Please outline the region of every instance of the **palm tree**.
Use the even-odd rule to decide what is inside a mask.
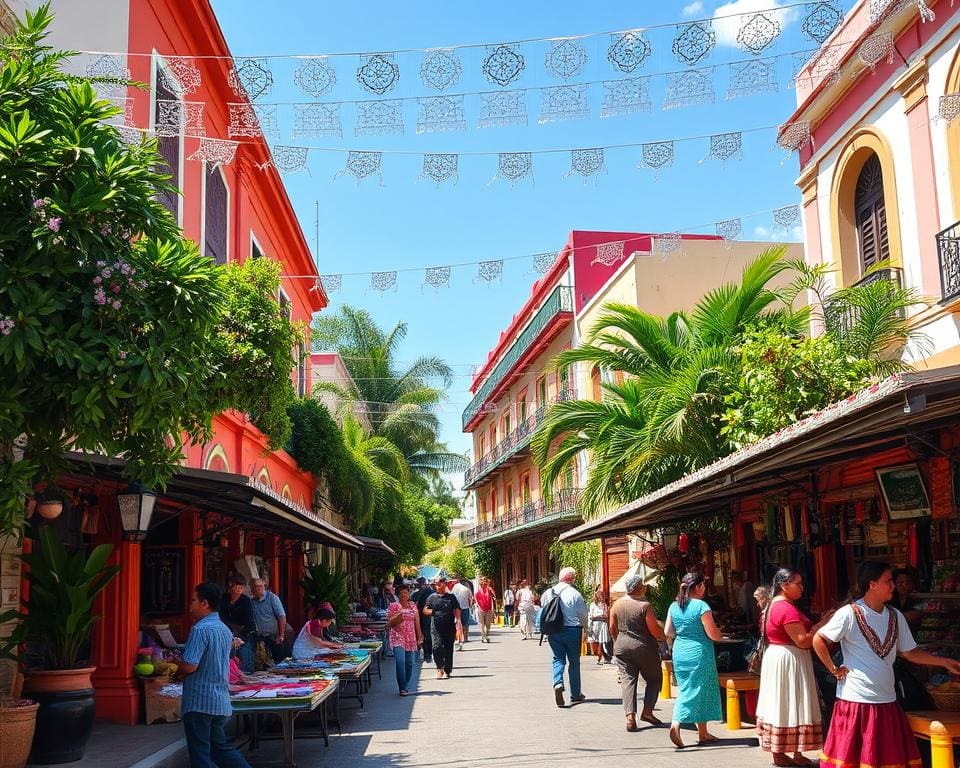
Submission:
[[[452,383],[453,373],[449,365],[438,357],[424,356],[405,367],[396,362],[397,352],[407,333],[407,323],[400,322],[388,333],[384,333],[367,311],[344,305],[337,314],[318,317],[313,326],[313,349],[335,349],[341,356],[353,380],[346,388],[331,382],[320,382],[314,390],[333,392],[348,407],[352,406],[366,416],[371,434],[388,439],[399,449],[413,472],[421,474],[464,471],[468,464],[462,455],[450,452],[438,440],[440,425],[435,408],[444,400],[444,389]],[[443,388],[429,385],[431,379],[440,379]]]
[[[664,485],[727,454],[732,446],[720,431],[724,400],[739,372],[738,344],[748,330],[764,325],[796,338],[806,334],[814,309],[793,309],[794,299],[805,289],[816,291],[825,287],[823,271],[783,260],[784,247],[767,249],[745,268],[740,283],[724,285],[707,293],[689,314],[677,311],[664,319],[623,303],[607,305],[581,347],[562,352],[554,362],[559,367],[581,362],[626,375],[622,383],[602,383],[603,401],[571,401],[552,405],[532,442],[533,454],[542,471],[542,482],[548,490],[584,450],[591,454],[590,471],[580,502],[585,515],[591,516]],[[820,302],[822,321],[841,348],[854,357],[871,360],[873,372],[879,376],[905,364],[890,358],[890,350],[912,338],[903,311],[917,300],[913,293],[882,281],[835,292]],[[795,281],[780,289],[771,287],[773,280],[789,270],[797,274]]]
[[[404,483],[409,479],[409,468],[399,448],[386,438],[371,435],[353,414],[343,413],[341,428],[344,444],[352,461],[356,479],[355,487],[354,512],[359,530],[366,530],[377,518],[382,521],[394,518],[403,502]]]

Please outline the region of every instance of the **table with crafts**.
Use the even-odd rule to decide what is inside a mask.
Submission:
[[[357,699],[363,708],[364,682],[369,683],[372,654],[366,649],[346,648],[340,651],[329,651],[321,653],[311,659],[286,659],[271,669],[271,673],[293,677],[321,675],[338,679],[340,683],[336,699],[337,722],[339,725],[339,708],[342,699]],[[353,694],[347,693],[349,684],[353,684]]]

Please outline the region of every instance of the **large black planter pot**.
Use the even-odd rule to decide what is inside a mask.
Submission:
[[[90,674],[94,669],[58,672],[42,672],[38,675],[28,674],[24,693],[39,703],[35,732],[29,762],[41,764],[57,764],[81,761],[94,724],[95,712],[94,690],[90,685]],[[81,684],[70,685],[67,676],[71,676]],[[67,690],[57,690],[60,686]]]

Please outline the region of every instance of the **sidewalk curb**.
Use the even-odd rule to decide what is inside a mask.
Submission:
[[[180,768],[188,764],[186,742],[185,738],[174,742],[143,759],[129,766],[129,768]]]

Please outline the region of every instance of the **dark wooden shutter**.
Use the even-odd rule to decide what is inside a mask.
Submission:
[[[889,258],[889,243],[883,186],[882,168],[879,159],[876,155],[872,155],[863,166],[857,181],[854,205],[861,265],[863,272],[872,267],[878,262]]]
[[[181,136],[158,136],[158,151],[165,163],[157,169],[171,176],[170,183],[178,189],[181,187],[180,178]],[[156,100],[154,105],[155,115],[155,121],[159,121],[160,101],[173,101],[178,98],[167,86],[165,79],[158,71],[156,78]],[[178,199],[179,195],[175,192],[165,192],[160,194],[158,198],[162,205],[176,217],[178,212]]]
[[[215,166],[206,168],[204,238],[204,253],[219,265],[227,263],[227,189],[219,169]]]

